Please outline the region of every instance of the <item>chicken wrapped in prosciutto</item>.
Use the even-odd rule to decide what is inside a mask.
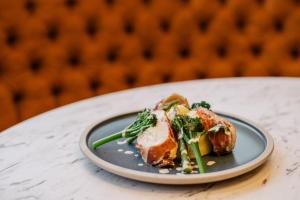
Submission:
[[[157,120],[157,122],[155,126],[149,128],[142,133],[137,137],[136,143],[136,147],[138,148],[143,159],[147,164],[162,166],[173,165],[173,160],[176,158],[176,154],[178,146],[177,142],[174,136],[173,130],[172,130],[170,122],[166,115],[165,111],[161,110],[152,111],[154,115],[155,113]]]
[[[231,152],[233,149],[235,145],[236,139],[236,130],[234,126],[227,120],[219,116],[207,108],[205,107],[200,106],[194,109],[196,113],[202,121],[202,125],[203,125],[205,131],[207,132],[209,140],[212,145],[213,149],[213,152],[219,155],[225,154]]]

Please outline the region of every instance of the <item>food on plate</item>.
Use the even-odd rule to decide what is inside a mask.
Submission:
[[[209,133],[207,135],[215,153],[220,155],[228,153],[232,151],[234,147],[236,140],[236,131],[234,126],[228,121],[214,113],[210,110],[202,107],[201,106],[196,108],[197,115],[202,119],[202,123],[204,127],[205,132]]]
[[[139,150],[142,157],[145,162],[152,165],[157,165],[161,166],[172,165],[174,160],[176,156],[178,145],[173,131],[169,120],[165,112],[161,110],[152,111],[157,117],[156,125],[151,127],[147,129],[138,136],[136,142],[136,146]]]
[[[203,156],[213,153],[221,156],[231,152],[234,148],[236,140],[236,130],[232,123],[213,112],[209,103],[202,101],[198,103],[193,103],[191,107],[186,98],[178,94],[174,94],[163,99],[152,108],[147,108],[139,113],[135,121],[128,126],[123,130],[103,138],[93,143],[93,148],[95,149],[104,144],[122,138],[126,138],[126,143],[130,145],[134,143],[145,163],[159,167],[164,167],[169,166],[180,168],[185,173],[193,173],[194,166],[192,166],[193,160],[197,163],[196,167],[200,173],[205,173],[205,165]]]
[[[170,109],[171,108],[175,105],[182,105],[188,108],[189,106],[188,102],[186,98],[178,94],[174,93],[168,97],[163,99],[159,102],[156,105],[154,109],[157,110],[165,110],[165,111]]]

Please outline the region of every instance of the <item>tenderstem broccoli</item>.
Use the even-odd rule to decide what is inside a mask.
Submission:
[[[135,121],[126,128],[125,129],[121,131],[95,141],[92,146],[94,150],[95,149],[102,145],[120,138],[130,138],[126,141],[130,143],[137,137],[137,135],[141,133],[150,127],[152,127],[156,125],[157,119],[155,114],[151,113],[150,109],[144,109],[143,111],[139,113]]]
[[[198,169],[200,173],[204,173],[205,171],[205,166],[199,148],[199,138],[201,134],[203,131],[203,127],[200,118],[196,117],[195,118],[185,115],[176,115],[174,119],[172,120],[172,124],[175,130],[177,131],[180,144],[181,157],[182,163],[185,162],[189,162],[189,158],[184,156],[186,155],[181,152],[184,152],[184,149],[181,149],[182,145],[181,144],[182,141],[191,148],[194,155],[196,159],[196,162],[198,166]],[[185,168],[184,166],[181,167]]]

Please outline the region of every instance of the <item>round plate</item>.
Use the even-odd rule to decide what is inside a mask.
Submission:
[[[190,184],[214,182],[238,176],[254,169],[264,163],[271,154],[274,146],[272,137],[262,129],[247,120],[237,117],[218,112],[217,113],[232,122],[237,130],[237,138],[236,145],[232,153],[227,155],[221,156],[208,155],[203,157],[206,163],[209,161],[216,161],[214,165],[206,167],[206,173],[200,174],[181,174],[175,169],[170,169],[168,174],[163,174],[159,173],[159,168],[145,164],[134,145],[120,144],[123,139],[118,141],[113,141],[102,146],[95,150],[91,147],[93,142],[103,137],[121,130],[131,123],[136,118],[137,112],[114,117],[97,123],[86,130],[82,135],[80,141],[80,146],[83,153],[94,163],[98,166],[112,173],[128,178],[145,182],[165,184]]]

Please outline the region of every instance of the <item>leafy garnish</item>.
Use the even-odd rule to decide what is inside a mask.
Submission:
[[[206,108],[206,109],[210,110],[211,107],[209,103],[205,101],[202,101],[198,103],[193,103],[191,107],[193,109],[200,107]]]

